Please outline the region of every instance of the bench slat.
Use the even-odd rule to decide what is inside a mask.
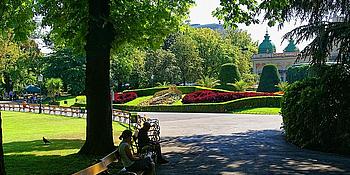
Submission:
[[[93,165],[76,173],[72,174],[75,175],[95,175],[100,173],[106,170],[107,170],[107,166],[104,166],[106,165],[102,162],[100,162],[98,163]]]

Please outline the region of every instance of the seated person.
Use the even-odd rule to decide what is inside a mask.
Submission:
[[[124,130],[119,138],[123,141],[119,144],[118,151],[120,155],[121,161],[126,170],[129,171],[133,172],[144,171],[145,175],[154,175],[155,173],[155,165],[149,157],[142,159],[133,155],[131,151],[131,146],[132,140],[131,142],[132,136],[132,132],[129,130]]]
[[[157,142],[151,141],[148,135],[148,132],[151,126],[150,123],[146,122],[143,125],[143,126],[139,131],[137,136],[139,149],[140,151],[143,147],[147,146],[151,146],[151,148],[153,148],[157,155],[157,163],[163,164],[169,162],[162,157],[160,144]]]

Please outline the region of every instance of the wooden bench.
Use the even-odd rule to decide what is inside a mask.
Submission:
[[[108,165],[109,165],[114,162],[119,162],[120,160],[119,152],[118,151],[118,147],[116,150],[104,157],[97,163],[88,167],[88,168],[82,170],[71,175],[96,175],[100,173],[102,173],[108,170]],[[126,171],[126,169],[124,168],[117,174],[130,175],[141,175],[144,173],[142,172],[135,173]]]

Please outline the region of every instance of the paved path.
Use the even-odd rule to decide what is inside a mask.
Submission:
[[[208,174],[212,175],[225,174],[260,174],[264,175],[277,174],[350,174],[350,157],[307,150],[300,149],[284,141],[282,133],[280,129],[282,120],[280,116],[246,115],[220,114],[164,113],[147,113],[150,117],[159,118],[161,127],[162,145],[164,155],[171,161],[169,164],[159,166],[157,170],[157,174],[162,175],[179,175],[183,174],[200,175]]]

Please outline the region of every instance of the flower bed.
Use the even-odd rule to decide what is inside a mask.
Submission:
[[[118,104],[122,104],[133,100],[137,98],[137,94],[134,92],[125,92],[127,93],[118,94],[120,93],[115,93],[114,96],[114,100],[113,102]]]
[[[250,92],[216,92],[208,90],[203,90],[201,91],[196,91],[186,95],[182,100],[183,105],[184,104],[197,103],[215,103],[229,101],[242,98],[260,96],[275,96],[275,94],[271,93]]]

